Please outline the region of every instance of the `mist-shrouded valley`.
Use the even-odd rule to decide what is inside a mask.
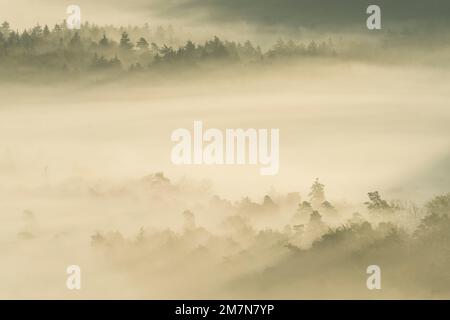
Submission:
[[[0,299],[117,299],[448,299],[450,295],[450,147],[450,43],[445,21],[421,30],[421,26],[398,24],[374,34],[349,25],[341,30],[323,29],[309,25],[301,29],[274,21],[268,26],[254,16],[241,17],[247,22],[244,35],[231,27],[225,31],[202,15],[200,20],[168,25],[174,11],[158,24],[114,25],[114,18],[110,24],[83,23],[79,30],[68,30],[63,22],[31,24],[16,18],[18,25],[0,24]],[[202,121],[204,129],[279,129],[279,171],[273,175],[260,175],[258,164],[204,164],[178,165],[171,162],[172,132],[181,127],[193,133],[195,121]],[[66,267],[77,264],[82,270],[82,290],[68,290]],[[373,264],[382,269],[382,290],[368,290],[366,269]],[[215,18],[234,13],[234,7],[204,7]],[[164,6],[156,0],[152,13],[163,16]],[[138,9],[141,1],[133,1]]]

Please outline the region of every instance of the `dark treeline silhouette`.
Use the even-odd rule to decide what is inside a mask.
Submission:
[[[214,61],[249,63],[280,58],[288,58],[308,56],[334,56],[336,51],[331,40],[319,43],[312,41],[306,44],[297,44],[292,41],[286,42],[280,39],[275,45],[264,53],[259,46],[253,44],[249,41],[242,43],[231,41],[224,41],[216,37],[203,43],[195,43],[189,40],[184,43],[176,37],[172,27],[158,27],[152,31],[148,25],[141,27],[119,27],[107,26],[101,27],[94,24],[84,23],[79,30],[69,30],[65,23],[57,24],[53,27],[37,25],[30,29],[26,29],[21,32],[13,30],[8,22],[2,22],[0,29],[0,68],[5,72],[9,69],[19,73],[33,72],[37,70],[74,72],[107,70],[124,71],[134,71],[145,70],[163,66],[175,65],[194,66],[202,63]]]

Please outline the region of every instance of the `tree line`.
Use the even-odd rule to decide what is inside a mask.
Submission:
[[[311,41],[305,44],[279,40],[270,48],[264,52],[259,46],[249,41],[243,43],[219,39],[215,37],[202,43],[195,43],[190,40],[183,42],[177,38],[172,27],[158,27],[152,31],[148,25],[141,27],[121,27],[107,26],[101,27],[94,24],[84,23],[79,30],[69,30],[64,22],[51,27],[38,25],[20,32],[12,29],[8,22],[3,22],[0,27],[0,66],[4,71],[11,70],[26,72],[36,70],[73,72],[106,70],[127,71],[141,71],[162,66],[195,66],[207,62],[254,63],[289,58],[325,56],[329,57],[337,55],[332,40],[321,42]]]

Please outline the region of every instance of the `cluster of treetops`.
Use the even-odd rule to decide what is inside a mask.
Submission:
[[[3,22],[0,26],[0,68],[13,68],[17,70],[38,69],[49,71],[54,70],[77,71],[104,70],[115,70],[138,71],[160,66],[168,66],[179,65],[195,66],[201,63],[208,63],[217,61],[243,63],[252,63],[277,59],[292,58],[310,56],[314,57],[321,56],[331,57],[336,55],[336,51],[332,41],[297,43],[280,39],[270,48],[263,52],[260,47],[248,41],[241,43],[233,41],[222,40],[216,37],[201,43],[195,43],[189,40],[184,41],[177,38],[171,26],[152,29],[147,25],[140,27],[130,27],[98,26],[93,24],[85,23],[77,31],[68,29],[65,22],[51,27],[38,25],[20,32],[12,29],[8,22]]]

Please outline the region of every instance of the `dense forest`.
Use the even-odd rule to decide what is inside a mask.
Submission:
[[[102,73],[116,77],[118,73],[151,73],[160,70],[166,71],[170,68],[177,70],[206,66],[241,65],[269,65],[277,62],[308,61],[312,58],[323,58],[342,61],[385,62],[405,63],[410,60],[399,57],[417,52],[409,58],[417,63],[433,64],[437,59],[448,62],[446,50],[447,35],[424,35],[424,32],[416,32],[409,29],[387,30],[364,37],[360,35],[340,34],[302,37],[294,41],[280,35],[274,43],[261,44],[249,40],[241,42],[219,38],[215,36],[198,38],[195,42],[191,33],[175,29],[171,26],[135,26],[119,27],[112,25],[101,26],[86,22],[77,30],[68,29],[65,21],[52,27],[38,24],[34,27],[17,31],[6,21],[0,24],[0,73],[3,79],[29,78],[33,75],[60,76],[68,75],[72,78],[77,75],[95,74]]]
[[[30,29],[26,29],[21,32],[13,30],[8,22],[2,22],[0,29],[0,68],[4,71],[12,69],[21,73],[45,71],[46,72],[59,71],[72,72],[95,71],[142,71],[166,65],[174,65],[195,66],[199,64],[214,61],[250,63],[279,58],[310,56],[333,56],[337,54],[332,41],[297,43],[280,40],[269,49],[263,52],[260,47],[248,41],[241,43],[230,41],[224,41],[216,37],[203,43],[195,43],[189,40],[184,42],[176,37],[174,30],[171,26],[165,28],[160,26],[153,30],[147,25],[140,27],[118,27],[110,26],[100,27],[94,24],[84,23],[80,30],[69,30],[65,23],[57,24],[51,28],[46,25],[42,26],[38,25]]]

